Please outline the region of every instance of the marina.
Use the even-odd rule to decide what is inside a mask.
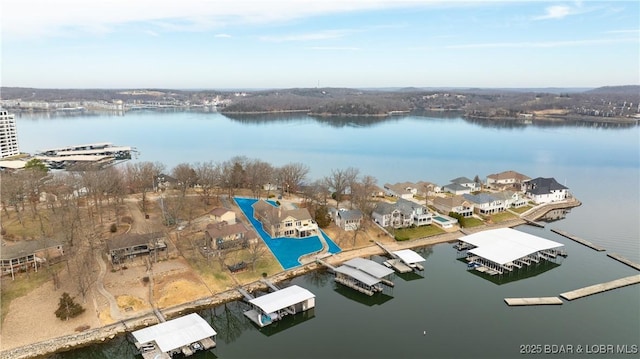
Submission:
[[[216,346],[214,339],[217,333],[200,315],[193,313],[175,319],[164,322],[142,329],[134,331],[131,334],[135,340],[135,345],[144,359],[166,359],[171,358],[175,355],[180,354],[187,356],[193,355],[197,351],[204,350],[208,350]]]
[[[111,143],[105,142],[103,143],[94,143],[41,150],[37,151],[33,157],[43,162],[49,167],[53,169],[67,169],[86,166],[104,166],[111,165],[118,162],[129,160],[132,158],[132,154],[137,152],[135,148],[128,146],[115,146]]]
[[[574,236],[564,231],[556,229],[551,229],[551,231],[565,237],[570,239],[576,242],[591,248],[597,251],[605,251],[605,248],[599,246],[592,243],[592,242],[588,241],[576,236]]]
[[[569,301],[577,299],[599,293],[623,287],[640,283],[640,275],[635,275],[611,281],[590,286],[581,288],[571,291],[559,294],[561,297]]]
[[[524,306],[545,305],[562,305],[563,301],[557,297],[533,297],[531,298],[504,298],[504,301],[510,306]]]

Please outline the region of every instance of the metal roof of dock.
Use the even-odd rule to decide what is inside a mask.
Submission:
[[[402,261],[408,264],[410,264],[422,262],[426,261],[424,258],[414,251],[409,249],[404,249],[406,250],[402,250],[394,251],[393,254],[397,255]]]
[[[290,306],[310,299],[316,296],[308,290],[293,284],[292,286],[255,298],[249,301],[252,304],[260,308],[266,313],[272,313]]]
[[[368,259],[360,258],[354,258],[350,260],[345,262],[344,261],[344,265],[357,269],[370,275],[376,278],[382,278],[391,274],[395,272],[391,269],[386,267],[374,261]]]
[[[201,317],[196,312],[188,315],[149,327],[132,332],[135,339],[141,344],[147,343],[155,341],[159,349],[165,353],[182,347],[203,339],[214,336],[218,333]]]
[[[335,268],[335,272],[341,273],[351,277],[368,286],[372,286],[380,282],[381,280],[362,271],[352,267],[346,265],[342,265],[342,266]]]
[[[468,252],[491,261],[502,265],[538,252],[556,248],[563,247],[563,244],[549,240],[533,235],[509,228],[501,228],[492,230],[483,231],[460,238],[461,241],[471,244],[477,247],[468,251]]]

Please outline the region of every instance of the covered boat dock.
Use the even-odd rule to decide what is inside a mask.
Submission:
[[[355,258],[346,262],[339,267],[335,268],[336,275],[335,280],[336,282],[371,296],[377,292],[381,292],[384,288],[379,284],[381,283],[391,287],[395,284],[386,277],[394,273],[392,269],[386,267],[371,260],[360,258]]]
[[[207,350],[216,346],[214,338],[217,333],[205,320],[196,313],[187,315],[132,332],[136,346],[144,359],[152,359],[150,358],[165,359],[170,358],[177,354],[188,356],[199,350]]]
[[[243,313],[260,327],[266,326],[280,319],[289,314],[295,314],[315,307],[315,295],[308,290],[296,285],[291,286],[247,301],[254,308]]]
[[[473,269],[493,275],[505,273],[547,260],[554,260],[559,256],[564,255],[563,244],[509,228],[501,228],[476,233],[459,239],[468,249],[466,253],[468,264],[468,269]]]

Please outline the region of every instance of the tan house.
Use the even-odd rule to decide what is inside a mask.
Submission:
[[[263,230],[273,238],[281,237],[302,238],[318,235],[319,231],[317,225],[306,208],[287,210],[281,207],[276,207],[263,200],[261,200],[253,204],[254,214],[254,218],[261,222]]]
[[[466,200],[463,196],[459,195],[455,195],[450,197],[437,197],[433,199],[433,205],[440,213],[447,214],[453,212],[458,214],[464,217],[472,217],[474,210],[474,204]]]
[[[507,189],[522,190],[522,183],[531,179],[527,176],[511,170],[499,173],[495,174],[491,174],[487,176],[486,184],[488,188],[495,189],[500,189],[504,190]]]
[[[209,215],[212,220],[217,223],[223,222],[227,222],[228,224],[232,224],[236,223],[236,217],[235,212],[221,207],[217,207],[210,211]]]
[[[27,271],[33,269],[37,272],[38,268],[47,262],[54,263],[63,257],[64,253],[62,244],[56,241],[48,240],[25,240],[12,244],[3,244],[0,251],[1,269],[3,275],[11,274],[13,280],[15,277],[15,273],[22,271]]]
[[[224,221],[219,223],[210,224],[206,227],[205,234],[205,246],[213,250],[221,250],[237,248],[243,248],[253,241],[255,241],[257,238],[254,232],[248,229],[241,223],[228,223]]]

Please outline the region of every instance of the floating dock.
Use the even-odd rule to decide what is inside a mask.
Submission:
[[[144,359],[168,359],[177,354],[181,354],[185,356],[189,356],[200,350],[207,350],[216,346],[214,338],[217,333],[205,320],[196,313],[193,313],[182,317],[164,322],[132,332],[135,341],[135,345]]]
[[[635,275],[615,280],[578,289],[560,294],[561,297],[569,301],[591,295],[622,287],[640,283],[640,275]]]
[[[581,238],[574,236],[564,231],[555,229],[551,229],[551,231],[565,237],[570,239],[581,244],[591,248],[597,251],[605,251],[605,248],[601,247]]]
[[[504,298],[504,301],[510,306],[524,306],[545,305],[562,305],[563,301],[557,297],[534,297],[532,298]]]
[[[637,270],[640,270],[640,264],[633,262],[625,258],[620,255],[612,253],[608,254],[607,255],[607,256],[627,265]]]

